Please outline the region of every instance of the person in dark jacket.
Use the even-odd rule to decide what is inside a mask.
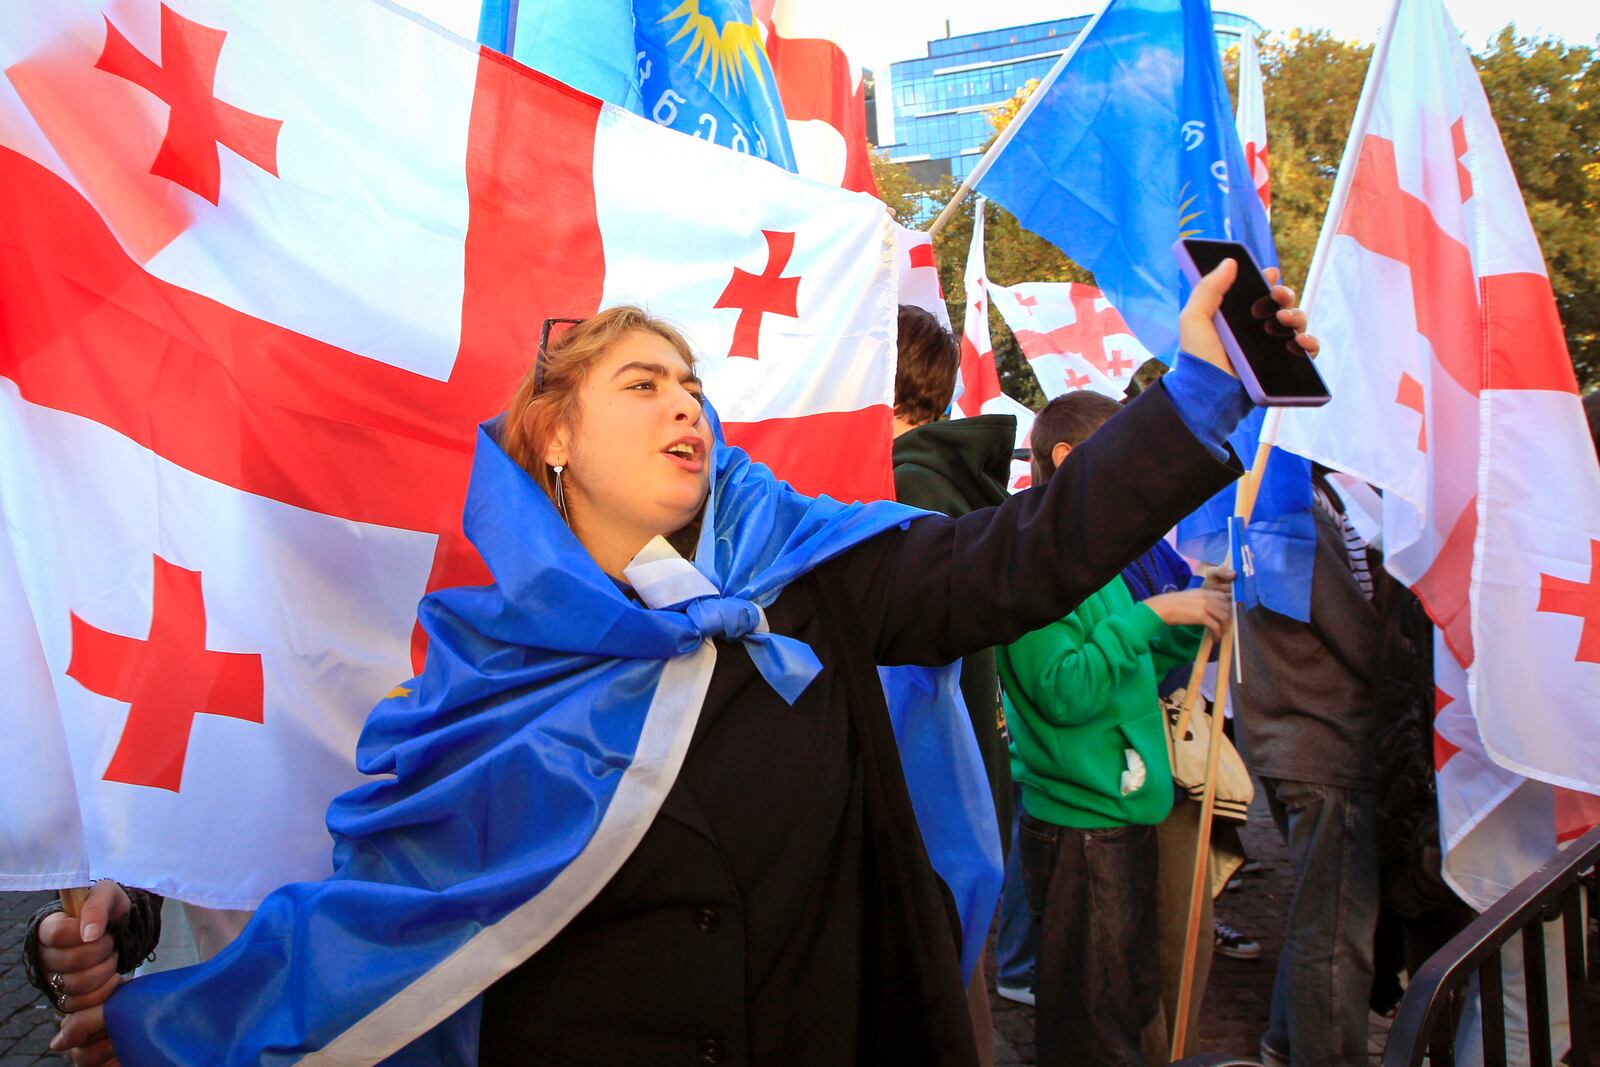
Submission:
[[[1016,418],[1009,415],[983,415],[951,420],[942,418],[954,388],[960,357],[957,339],[930,313],[919,308],[902,305],[899,310],[898,359],[895,390],[893,461],[896,497],[902,503],[955,517],[1005,502],[1016,431]],[[961,688],[989,777],[1004,845],[1009,846],[1011,787],[1008,759],[1001,733],[999,690],[992,649],[982,649],[963,658]]]
[[[1376,687],[1380,675],[1382,622],[1376,607],[1364,545],[1353,533],[1336,496],[1320,477],[1314,483],[1316,534],[1309,621],[1301,622],[1257,605],[1240,615],[1243,681],[1232,690],[1241,754],[1265,787],[1271,813],[1288,847],[1297,879],[1260,1057],[1264,1063],[1356,1067],[1367,1062],[1368,1001],[1374,975],[1374,936],[1379,908],[1379,866],[1375,782],[1380,711]]]
[[[981,415],[953,420],[942,419],[954,388],[960,357],[957,339],[930,313],[914,306],[899,306],[893,456],[896,499],[902,503],[955,517],[1005,502],[1017,420],[1011,415]],[[1001,833],[1003,853],[1010,845],[1012,786],[1004,740],[994,651],[985,647],[962,658],[961,691],[985,767]],[[968,984],[969,1008],[983,1063],[989,1063],[993,1032],[983,963]]]
[[[884,530],[792,581],[764,615],[771,631],[809,644],[821,668],[790,705],[763,679],[740,640],[714,640],[715,662],[680,772],[619,868],[583,888],[585,904],[548,940],[502,959],[500,975],[463,993],[482,997],[481,1039],[462,1062],[969,1064],[977,1059],[963,999],[955,910],[922,845],[876,674],[877,663],[941,663],[1044,624],[1105,583],[1147,544],[1240,473],[1223,440],[1249,407],[1211,322],[1234,272],[1226,263],[1196,287],[1183,317],[1180,367],[1076,453],[1050,486],[958,519],[933,516]],[[634,309],[613,308],[568,331],[530,372],[497,444],[556,504],[594,565],[619,584],[647,544],[690,545],[709,487],[709,432],[688,347],[674,330]],[[118,987],[108,959],[138,959],[150,945],[119,945],[112,924],[131,904],[121,887],[102,881],[76,918],[57,913],[41,921],[26,948],[67,1017],[54,1045],[82,1064],[115,1059],[118,1041],[143,1042],[172,1019],[141,1016],[103,1007]],[[237,1021],[199,995],[162,1004],[235,1061]],[[207,965],[129,983],[122,1001],[137,1004],[139,983],[200,983],[240,958],[239,942]],[[332,994],[360,994],[363,977],[324,957],[317,972]],[[478,828],[487,849],[523,806],[511,801]],[[1278,320],[1298,332],[1306,325],[1288,290],[1277,288]],[[1134,498],[1121,489],[1128,478],[1144,487]]]

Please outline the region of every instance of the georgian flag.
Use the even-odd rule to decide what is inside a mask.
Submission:
[[[826,183],[877,196],[866,132],[865,89],[861,66],[849,54],[854,12],[851,0],[753,0],[754,14],[766,29],[765,46],[778,86],[799,173]]]
[[[880,204],[659,128],[373,0],[294,0],[255,6],[215,0],[64,0],[7,7],[0,16],[0,549],[0,726],[13,756],[0,790],[0,889],[54,888],[108,875],[208,907],[251,907],[278,884],[328,873],[327,801],[360,781],[351,754],[368,709],[414,672],[416,603],[426,590],[485,579],[459,525],[478,423],[500,411],[533,356],[542,320],[635,301],[685,327],[729,434],[802,490],[853,499],[892,497],[889,426],[894,376],[894,229]]]
[[[1266,210],[1270,213],[1270,175],[1263,86],[1257,44],[1253,34],[1245,33],[1242,38],[1239,61],[1238,99],[1236,111],[1236,125],[1251,183]]]
[[[931,234],[895,224],[898,303],[918,307],[933,314],[947,330],[951,326],[948,309],[944,298]]]
[[[1003,409],[997,407],[1002,396],[989,327],[989,305],[984,247],[984,214],[987,201],[980,197],[975,201],[973,230],[964,276],[965,313],[960,345],[960,363],[953,402],[953,414],[959,418]]]
[[[989,283],[987,293],[1013,333],[1047,398],[1085,389],[1122,400],[1136,370],[1153,356],[1133,335],[1125,321],[1099,289],[1082,283],[1025,283],[1008,287]]]
[[[1438,628],[1436,749],[1446,876],[1466,901],[1484,908],[1594,820],[1600,763],[1600,479],[1542,255],[1480,82],[1440,0],[1400,0],[1371,66],[1307,287],[1311,328],[1324,342],[1319,365],[1334,398],[1320,409],[1286,409],[1277,444],[1382,488],[1382,537],[1387,569],[1418,594]]]

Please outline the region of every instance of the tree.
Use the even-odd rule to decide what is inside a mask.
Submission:
[[[870,163],[880,199],[886,204],[897,222],[912,228],[923,202],[931,192],[922,188],[912,175],[909,167],[890,160],[886,152],[874,149],[870,153]]]

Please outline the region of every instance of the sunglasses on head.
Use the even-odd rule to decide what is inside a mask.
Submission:
[[[587,320],[580,318],[548,318],[543,321],[537,353],[534,377],[534,388],[535,394],[542,389],[547,349],[553,327],[560,325],[577,325]]]

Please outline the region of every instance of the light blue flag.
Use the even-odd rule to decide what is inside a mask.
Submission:
[[[1263,269],[1278,263],[1268,221],[1249,181],[1218,57],[1209,0],[1112,0],[1074,45],[1075,51],[977,187],[1094,274],[1096,282],[1147,348],[1170,365],[1178,350],[1178,315],[1189,288],[1171,251],[1179,236],[1233,239],[1245,243]],[[1258,496],[1251,529],[1261,600],[1272,609],[1303,620],[1309,617],[1310,570],[1314,538],[1308,465],[1297,456],[1275,453]],[[1188,554],[1217,563],[1225,559],[1234,492],[1230,488],[1179,526],[1180,546]],[[1246,418],[1229,442],[1244,460],[1253,459],[1264,416],[1259,409]]]
[[[578,89],[671,128],[770,161],[794,173],[797,169],[778,89],[749,0],[593,0],[584,4],[565,0],[483,0],[478,33],[479,42]]]
[[[761,676],[790,702],[818,675],[820,661],[804,642],[768,632],[763,614],[789,583],[867,539],[928,515],[889,501],[853,506],[798,494],[716,433],[711,489],[693,561],[665,548],[643,554],[627,570],[637,601],[600,570],[532,479],[500,449],[491,423],[480,432],[463,526],[496,580],[490,587],[445,589],[424,597],[418,616],[431,641],[423,673],[395,689],[370,715],[357,746],[357,766],[372,779],[333,801],[328,816],[335,872],[322,882],[290,884],[269,894],[239,937],[207,964],[145,976],[128,983],[106,1006],[108,1029],[123,1063],[236,1065],[367,1062],[426,1065],[476,1062],[482,990],[560,932],[621,866],[652,822],[686,755],[715,658],[705,638],[742,642]],[[999,832],[976,740],[958,697],[956,664],[939,672],[897,667],[884,680],[907,787],[931,863],[956,900],[963,924],[962,962],[971,974],[992,917],[1000,886]]]
[[[1278,264],[1268,219],[1251,183],[1216,48],[1209,0],[1183,0],[1183,16],[1186,51],[1181,136],[1179,220],[1183,236],[1235,239],[1247,246],[1262,269]],[[1241,537],[1254,559],[1253,594],[1264,607],[1301,621],[1309,621],[1311,581],[1316,539],[1309,460],[1276,449],[1270,454],[1250,520],[1248,541]],[[1234,514],[1235,490],[1219,494],[1178,525],[1179,548],[1190,556],[1215,562],[1226,558],[1229,526]],[[1228,442],[1246,464],[1254,461],[1266,413],[1257,407],[1240,424]],[[1181,299],[1188,299],[1187,282],[1180,287]]]
[[[526,65],[585,92],[637,114],[644,114],[644,104],[639,82],[632,0],[594,0],[582,4],[563,0],[486,0],[479,35],[479,42],[506,53]]]

